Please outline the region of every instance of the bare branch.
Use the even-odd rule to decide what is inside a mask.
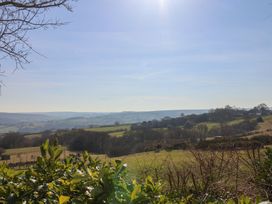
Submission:
[[[15,69],[22,68],[24,64],[31,62],[28,57],[31,52],[39,53],[34,50],[31,45],[27,36],[28,32],[33,30],[46,29],[50,27],[57,27],[65,24],[58,20],[54,20],[48,19],[47,14],[49,10],[56,8],[63,8],[69,11],[72,11],[72,7],[68,4],[75,0],[0,0],[0,55],[1,53],[0,63],[8,58],[15,63]]]

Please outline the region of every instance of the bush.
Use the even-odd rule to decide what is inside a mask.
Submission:
[[[219,204],[227,203],[229,204],[240,203],[245,203],[249,204],[257,202],[245,197],[240,199],[227,201],[220,198],[220,195],[211,194],[211,188],[215,188],[214,184],[216,183],[218,177],[210,177],[214,174],[205,173],[204,177],[209,176],[202,181],[209,181],[209,185],[203,185],[203,183],[196,183],[197,189],[197,193],[192,191],[188,194],[180,191],[181,194],[165,193],[163,187],[160,182],[154,182],[150,176],[147,176],[144,182],[140,183],[135,180],[130,180],[126,175],[126,165],[117,160],[112,163],[103,163],[97,159],[93,159],[88,153],[83,153],[82,156],[72,156],[62,161],[60,157],[62,150],[54,143],[50,145],[48,139],[41,147],[41,157],[38,158],[35,164],[22,171],[12,169],[4,165],[0,165],[0,203],[10,203],[14,204],[19,203],[52,203],[67,204],[72,203],[76,204],[83,203],[98,204],[102,203],[109,204],[184,204],[210,203]],[[271,152],[267,153],[268,157],[262,165],[266,167],[271,167]],[[269,182],[271,181],[267,172],[260,172],[260,180],[265,179]],[[207,158],[207,166],[202,166],[209,171],[217,166],[212,163],[208,162],[209,158]],[[223,165],[219,173],[227,170]],[[212,195],[203,197],[199,194]],[[220,174],[221,177],[226,175]],[[197,158],[201,159],[197,154]]]
[[[255,182],[259,188],[263,191],[264,195],[267,196],[268,199],[272,200],[272,150],[271,148],[267,148],[265,153],[265,157],[264,160],[262,160],[256,161],[256,172],[257,174],[255,178]]]
[[[101,161],[91,158],[90,154],[84,153],[81,158],[73,156],[61,161],[59,158],[62,152],[58,146],[52,145],[47,141],[41,147],[41,157],[38,158],[36,164],[24,171],[20,171],[9,168],[5,165],[0,166],[0,203],[37,203],[38,200],[41,203],[112,203],[116,204],[127,203],[166,203],[167,201],[165,196],[161,194],[161,187],[160,183],[154,183],[150,177],[147,178],[144,184],[138,184],[135,180],[131,182],[126,179],[126,166],[117,160],[112,164],[101,163]]]

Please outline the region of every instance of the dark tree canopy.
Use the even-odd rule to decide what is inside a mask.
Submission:
[[[15,63],[14,69],[22,68],[23,64],[30,62],[28,58],[29,54],[34,51],[30,43],[28,36],[28,31],[38,30],[44,28],[54,27],[62,25],[63,23],[57,20],[53,20],[48,17],[48,12],[55,8],[62,8],[68,11],[72,11],[72,8],[70,4],[72,0],[0,0],[0,65],[2,65],[4,60],[10,60]],[[6,70],[6,67],[2,68],[0,74],[4,74],[4,70]]]

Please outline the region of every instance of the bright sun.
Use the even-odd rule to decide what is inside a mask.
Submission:
[[[159,0],[160,6],[161,9],[165,7],[165,0]]]

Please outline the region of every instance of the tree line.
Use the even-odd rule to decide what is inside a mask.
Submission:
[[[150,121],[137,124],[133,124],[131,130],[125,132],[124,136],[120,137],[114,137],[105,132],[94,132],[81,129],[65,130],[61,130],[54,132],[46,131],[42,133],[40,137],[31,137],[17,133],[10,133],[6,134],[0,138],[0,148],[6,149],[38,146],[48,139],[52,141],[56,141],[60,144],[67,147],[72,151],[82,151],[86,150],[93,153],[100,154],[106,154],[110,156],[118,156],[148,151],[158,151],[162,149],[170,150],[175,149],[184,149],[193,147],[200,149],[205,149],[210,148],[219,149],[223,147],[227,149],[236,148],[246,148],[249,146],[260,146],[272,143],[271,139],[265,135],[259,138],[247,139],[240,138],[239,136],[246,134],[251,131],[256,130],[257,125],[263,121],[262,117],[271,114],[271,110],[266,105],[262,104],[250,110],[232,108],[228,106],[222,109],[216,109],[204,114],[198,115],[191,115],[175,118],[170,118],[159,121]],[[204,123],[206,121],[219,123],[216,127],[210,128]],[[226,123],[239,118],[239,122],[233,123]],[[217,138],[210,141],[206,138]]]

